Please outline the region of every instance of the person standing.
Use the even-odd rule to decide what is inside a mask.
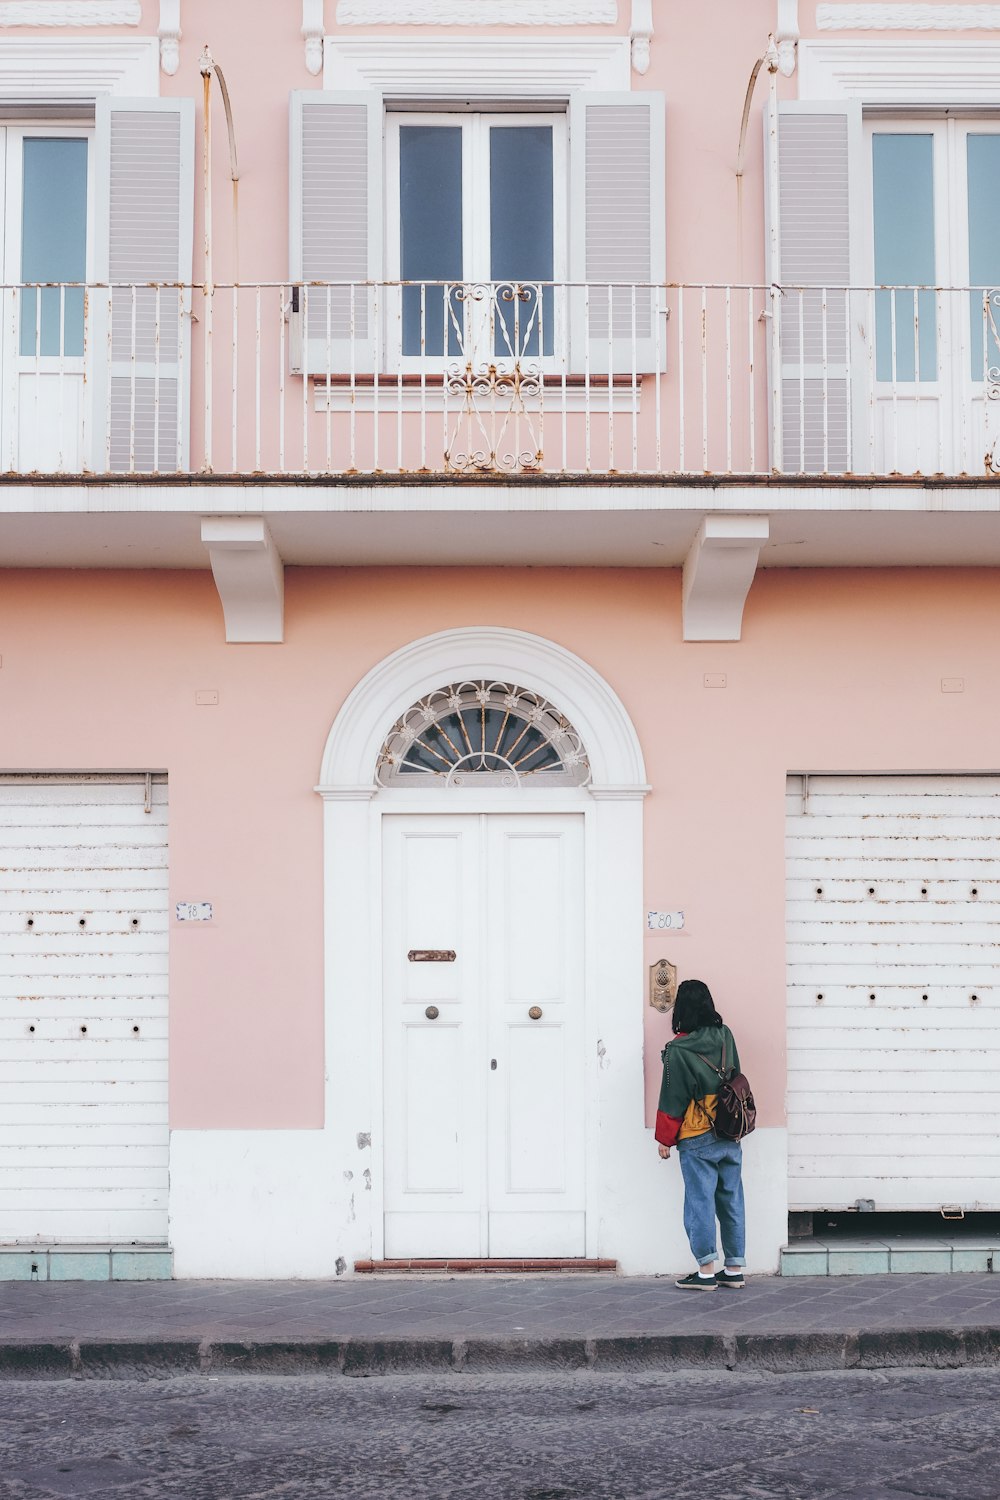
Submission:
[[[676,1146],[684,1185],[684,1226],[698,1269],[676,1281],[675,1286],[687,1290],[743,1289],[745,1282],[745,1215],[742,1179],[742,1150],[739,1142],[721,1139],[714,1132],[715,1106],[720,1080],[718,1070],[740,1069],[736,1040],[717,1011],[708,985],[692,978],[679,984],[672,1014],[673,1039],[662,1050],[663,1071],[655,1131],[660,1157],[667,1160]],[[720,1225],[724,1261],[722,1270],[717,1273],[716,1217]]]

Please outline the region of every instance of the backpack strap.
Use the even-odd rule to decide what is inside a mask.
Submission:
[[[711,1070],[715,1072],[722,1082],[727,1082],[729,1078],[729,1071],[727,1063],[726,1036],[726,1029],[723,1025],[722,1032],[722,1052],[721,1067],[713,1063],[701,1053],[696,1052],[693,1054],[706,1064]]]

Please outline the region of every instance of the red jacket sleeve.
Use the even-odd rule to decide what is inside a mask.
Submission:
[[[656,1141],[660,1144],[670,1147],[676,1144],[683,1121],[658,1110],[657,1113],[654,1133]]]

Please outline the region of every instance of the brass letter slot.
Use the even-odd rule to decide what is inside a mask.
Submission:
[[[410,962],[455,962],[457,955],[455,950],[418,950],[414,949],[409,951],[407,957]]]

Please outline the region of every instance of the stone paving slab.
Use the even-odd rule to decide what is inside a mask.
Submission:
[[[407,1277],[318,1282],[185,1281],[121,1283],[6,1283],[0,1287],[0,1377],[49,1378],[137,1373],[158,1377],[172,1373],[295,1373],[303,1370],[367,1374],[403,1369],[674,1368],[826,1369],[1000,1364],[1000,1276],[943,1274],[752,1279],[743,1292],[681,1292],[670,1279],[574,1275],[570,1276]]]

